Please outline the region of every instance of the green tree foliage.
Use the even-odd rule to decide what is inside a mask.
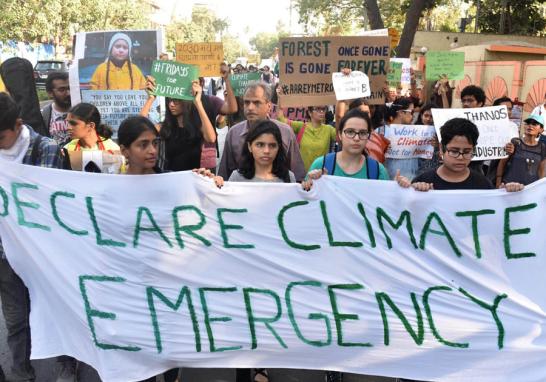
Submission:
[[[230,63],[232,63],[239,57],[245,57],[248,53],[248,48],[242,45],[237,37],[227,34],[222,37],[222,41],[223,45],[225,60]]]
[[[205,7],[198,6],[193,8],[190,20],[173,23],[168,26],[166,31],[167,35],[167,48],[171,51],[175,49],[176,43],[189,42],[212,42],[217,41],[217,35],[222,35],[229,26],[227,19],[219,19],[213,11]]]
[[[81,31],[116,29],[127,29],[142,28],[148,25],[144,12],[146,6],[142,0],[125,0],[121,1],[103,0],[0,0],[0,9],[2,9],[2,17],[0,17],[0,40],[6,40],[11,39],[19,41],[51,41],[57,44],[69,44],[74,33]]]
[[[545,7],[544,0],[480,0],[480,13],[478,21],[480,32],[507,34],[531,35],[546,36],[546,21],[544,7]],[[476,0],[468,1],[476,5]]]

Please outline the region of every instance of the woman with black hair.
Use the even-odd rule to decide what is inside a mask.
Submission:
[[[133,175],[140,175],[161,173],[161,170],[157,167],[159,134],[153,123],[147,118],[140,116],[134,116],[126,119],[121,123],[118,131],[118,141],[120,145],[122,155],[125,157],[127,165],[126,174]]]
[[[430,170],[437,169],[440,165],[440,161],[439,144],[438,140],[435,135],[433,144],[434,150],[433,155],[431,159],[418,158],[418,168],[416,176],[418,176]],[[430,126],[434,125],[432,113],[431,108],[438,108],[437,104],[432,103],[428,103],[421,107],[421,111],[417,120],[416,125],[421,125]]]
[[[258,123],[247,135],[242,149],[241,164],[238,169],[231,174],[229,181],[242,182],[279,182],[292,183],[296,182],[295,176],[288,168],[286,152],[283,145],[280,130],[276,124],[269,120],[265,120]]]
[[[67,114],[68,132],[72,140],[63,147],[69,151],[78,151],[95,150],[106,151],[112,154],[118,153],[120,150],[119,146],[111,139],[113,132],[109,126],[101,123],[101,116],[99,110],[93,105],[89,103],[81,103],[72,107]]]
[[[414,108],[413,100],[411,98],[401,97],[395,100],[391,105],[386,108],[386,125],[380,128],[379,129],[380,133],[385,135],[388,139],[390,126],[392,124],[407,125],[411,125],[413,120]],[[386,158],[385,163],[384,163],[391,179],[394,179],[398,170],[400,170],[401,174],[409,179],[413,179],[417,173],[418,165],[418,158],[402,159]]]
[[[201,153],[203,143],[214,143],[216,140],[216,132],[206,111],[211,109],[208,98],[203,96],[201,87],[197,80],[192,83],[192,92],[195,98],[193,102],[182,100],[166,98],[166,112],[165,119],[160,126],[160,136],[164,142],[164,156],[165,162],[163,169],[171,171],[182,171],[189,170],[200,167]]]

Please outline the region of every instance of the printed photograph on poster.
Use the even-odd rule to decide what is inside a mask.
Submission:
[[[78,70],[80,90],[137,90],[144,89],[146,84],[145,77],[151,73],[151,64],[159,55],[157,31],[110,31],[108,32],[94,32],[85,34],[83,57],[78,57]]]

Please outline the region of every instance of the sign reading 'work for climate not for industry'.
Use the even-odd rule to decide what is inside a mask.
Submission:
[[[476,380],[481,382],[546,381],[546,281],[544,277],[546,238],[546,180],[542,180],[515,194],[502,190],[417,192],[388,181],[372,181],[325,176],[307,193],[297,184],[228,183],[220,190],[209,180],[189,172],[134,177],[45,169],[0,161],[0,236],[10,264],[28,287],[31,303],[32,358],[70,355],[95,367],[104,382],[139,381],[175,367],[273,367],[336,370],[347,372],[445,382]]]
[[[281,97],[283,106],[307,106],[331,104],[335,104],[336,99],[332,82],[332,74],[340,71],[344,68],[362,72],[368,76],[370,83],[371,93],[369,97],[370,104],[380,104],[384,102],[384,87],[389,67],[390,46],[388,36],[365,36],[360,37],[324,37],[286,38],[280,40],[280,53],[279,58]]]

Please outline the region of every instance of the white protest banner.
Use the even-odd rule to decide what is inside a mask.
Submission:
[[[352,71],[350,74],[346,75],[341,72],[332,73],[332,81],[337,101],[338,100],[343,100],[354,99],[362,97],[368,97],[371,93],[369,79],[367,75],[359,71]]]
[[[390,124],[385,127],[385,137],[390,140],[390,144],[385,154],[385,158],[402,159],[419,158],[428,159],[432,159],[434,151],[433,144],[436,136],[436,132],[434,126],[418,125],[408,125]]]
[[[202,367],[269,367],[321,369],[445,382],[476,380],[481,382],[546,381],[546,281],[544,277],[546,238],[546,179],[535,183],[520,193],[507,193],[503,190],[419,192],[400,188],[395,182],[359,180],[325,176],[307,193],[296,184],[228,183],[221,189],[190,172],[141,176],[94,174],[50,169],[0,162],[0,234],[9,262],[28,287],[31,301],[32,358],[36,359],[68,354],[96,368],[104,382],[138,381],[177,366]]]
[[[440,129],[448,120],[455,118],[464,118],[470,120],[478,127],[479,133],[479,137],[474,156],[472,160],[485,160],[506,158],[505,145],[510,142],[511,138],[518,136],[517,126],[510,122],[506,106],[496,106],[477,108],[447,109],[432,109],[433,117],[439,140],[441,140]]]

